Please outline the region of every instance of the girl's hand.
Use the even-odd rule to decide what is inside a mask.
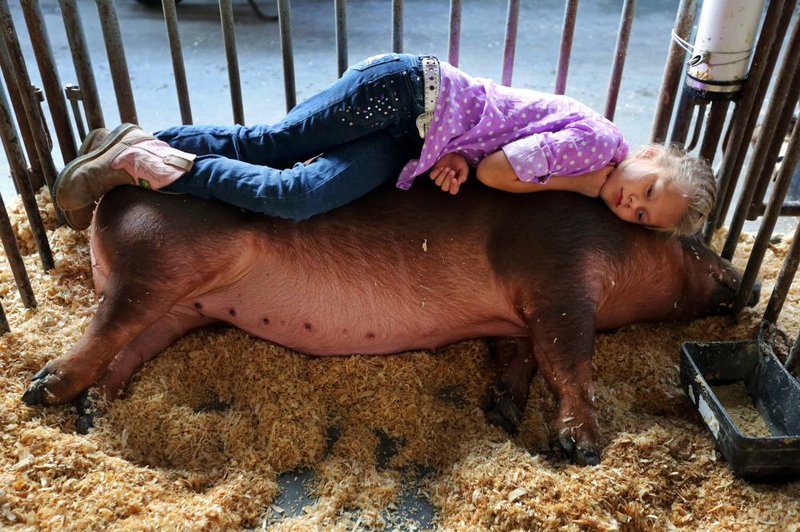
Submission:
[[[430,172],[430,178],[444,191],[454,195],[458,193],[461,185],[466,181],[469,170],[469,166],[466,160],[462,155],[455,153],[448,153],[440,158],[435,164]]]
[[[614,165],[608,165],[600,169],[569,179],[574,179],[581,184],[579,191],[582,194],[589,197],[598,197],[601,189],[613,171],[617,167]]]

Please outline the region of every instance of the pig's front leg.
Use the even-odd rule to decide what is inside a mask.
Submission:
[[[112,275],[104,288],[104,297],[86,331],[76,345],[67,353],[47,363],[33,378],[21,400],[30,405],[53,405],[70,401],[104,375],[113,358],[142,332],[164,317],[173,305],[178,296],[151,284],[117,275]]]
[[[488,339],[488,347],[495,360],[497,370],[497,378],[488,392],[484,408],[488,421],[501,427],[511,434],[515,434],[521,422],[521,417],[527,403],[530,384],[536,372],[537,364],[532,352],[530,339],[519,337],[499,337]]]
[[[536,311],[526,317],[530,328],[534,354],[538,364],[540,373],[558,401],[558,408],[554,424],[559,444],[572,458],[576,463],[583,465],[595,465],[600,462],[591,365],[594,346],[595,320],[595,310],[591,302],[571,301],[575,304],[569,306],[560,304],[539,305]]]

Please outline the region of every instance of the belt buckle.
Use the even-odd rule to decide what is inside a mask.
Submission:
[[[433,116],[433,112],[428,111],[421,114],[416,118],[416,124],[420,137],[424,139],[429,126]]]

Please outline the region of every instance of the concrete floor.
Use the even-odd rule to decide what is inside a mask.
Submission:
[[[679,0],[638,0],[615,120],[633,146],[647,142]],[[181,122],[162,10],[147,7],[134,0],[115,1],[129,66],[139,122],[145,129],[156,130]],[[177,7],[194,123],[231,123],[233,118],[217,0],[185,0]],[[258,19],[246,0],[232,0],[246,123],[277,121],[286,112],[278,22]],[[602,112],[623,0],[593,0],[579,6],[566,93]],[[291,6],[298,102],[315,93],[337,78],[333,3],[329,0],[295,0]],[[521,3],[513,85],[544,91],[553,91],[564,10],[564,0],[541,0]],[[470,73],[500,80],[507,5],[507,0],[463,0],[460,67]],[[391,2],[387,0],[351,0],[347,6],[350,63],[391,48]],[[406,0],[404,52],[447,55],[449,0]],[[94,0],[77,0],[101,97],[106,124],[112,126],[120,122]],[[57,0],[40,0],[62,84],[77,83]],[[11,8],[34,83],[41,86],[20,6],[14,3]],[[0,158],[0,191],[7,202],[15,194],[5,157]],[[265,12],[276,14],[275,0],[257,0]],[[58,169],[64,164],[57,146],[53,154]],[[782,223],[785,231],[794,228],[794,221]]]

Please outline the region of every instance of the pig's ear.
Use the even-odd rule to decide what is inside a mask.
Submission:
[[[653,145],[642,146],[635,154],[635,157],[645,159],[650,159],[654,158],[660,154],[662,150],[659,146]]]

